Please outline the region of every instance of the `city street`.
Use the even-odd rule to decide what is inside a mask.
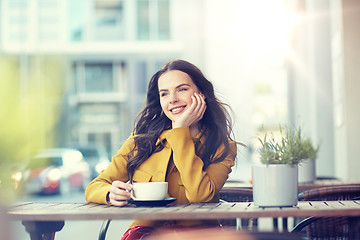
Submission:
[[[94,239],[98,239],[98,234],[103,221],[94,220],[92,221],[66,221],[65,225],[61,231],[56,234],[55,240],[69,240],[76,239],[80,240],[85,239],[90,240]],[[84,195],[82,192],[73,192],[67,195],[34,196],[30,196],[20,199],[20,201],[27,201],[50,202],[85,202]],[[119,240],[130,224],[132,220],[118,220],[116,221],[112,221],[108,230],[106,240]],[[23,225],[19,221],[15,221],[11,223],[13,240],[29,240],[30,238]]]

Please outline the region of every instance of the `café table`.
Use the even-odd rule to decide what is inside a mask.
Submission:
[[[319,178],[313,182],[303,183],[299,183],[298,186],[298,192],[300,193],[305,191],[308,190],[316,189],[325,187],[340,186],[359,186],[360,184],[360,180],[352,180],[350,181],[337,179],[325,178]],[[235,193],[237,189],[241,190],[243,189],[246,191],[251,190],[251,192],[253,187],[250,182],[234,181],[227,181],[224,186],[223,189],[225,191],[235,191]],[[282,228],[287,230],[288,226],[288,220],[285,216],[285,218],[282,218]],[[273,223],[274,229],[278,229],[278,220],[277,218],[273,218]],[[298,220],[294,217],[294,226]]]
[[[129,205],[122,207],[90,203],[59,203],[53,202],[49,203],[39,202],[18,202],[8,208],[7,215],[10,220],[21,221],[30,235],[31,240],[46,239],[54,239],[55,233],[61,230],[66,220],[100,220],[111,219],[115,220],[126,219],[169,220],[194,219],[223,219],[246,218],[259,218],[264,217],[268,218],[281,217],[306,217],[311,216],[320,217],[343,216],[360,216],[360,200],[352,200],[350,201],[303,201],[292,207],[275,207],[267,208],[255,206],[252,202],[218,203],[174,204],[170,204],[164,207],[137,207],[133,205]]]
[[[298,190],[299,192],[303,192],[303,191],[317,188],[335,186],[343,186],[360,185],[360,180],[356,181],[346,181],[335,179],[324,179],[320,180],[315,180],[314,182],[304,183],[299,183],[298,186]],[[224,186],[224,188],[237,188],[248,189],[252,189],[252,184],[249,182],[228,181],[227,181]]]

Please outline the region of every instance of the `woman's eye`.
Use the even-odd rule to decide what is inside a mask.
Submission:
[[[181,88],[180,87],[179,92],[188,90],[185,88]]]
[[[169,94],[164,92],[159,95],[162,97],[167,96]]]

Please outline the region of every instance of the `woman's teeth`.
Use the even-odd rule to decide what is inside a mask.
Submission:
[[[178,107],[173,109],[170,111],[173,113],[178,113],[184,108],[182,107]]]

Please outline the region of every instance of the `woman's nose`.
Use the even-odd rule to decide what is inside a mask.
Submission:
[[[170,94],[169,102],[170,104],[174,104],[174,103],[178,102],[178,98],[176,94]]]

